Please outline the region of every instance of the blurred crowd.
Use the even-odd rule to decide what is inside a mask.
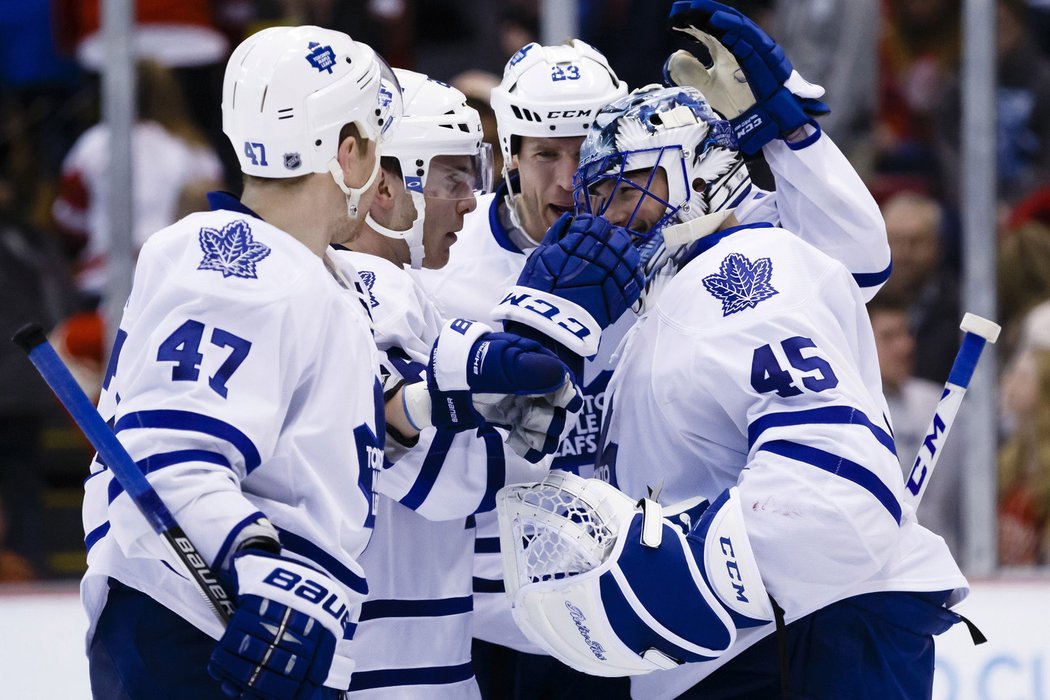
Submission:
[[[821,123],[861,172],[884,212],[893,255],[893,274],[869,308],[903,471],[909,470],[959,343],[961,235],[960,231],[961,113],[962,0],[738,0],[732,3],[761,23],[783,46],[801,75],[826,87],[832,111]],[[219,109],[222,72],[229,50],[250,33],[274,24],[316,24],[338,29],[370,43],[395,66],[415,68],[454,84],[483,115],[487,135],[499,153],[488,96],[510,54],[540,36],[540,0],[137,0],[137,118],[133,132],[133,242],[139,247],[147,236],[191,211],[205,207],[204,193],[213,189],[240,190],[237,162],[221,132]],[[99,74],[104,58],[99,0],[0,0],[0,276],[3,286],[0,329],[6,337],[28,319],[41,321],[87,391],[97,391],[106,357],[99,308],[106,293],[108,133],[100,119]],[[997,250],[1001,372],[998,529],[1001,566],[1050,566],[1050,1],[997,0],[996,57],[997,72],[996,230],[987,231],[988,250]],[[48,533],[61,518],[52,515],[80,489],[89,450],[16,348],[0,345],[0,581],[79,574],[77,515],[66,536]],[[666,54],[684,45],[663,28],[670,0],[578,0],[579,36],[599,48],[631,88],[657,80]],[[960,554],[960,487],[967,437],[956,432],[919,512],[919,519],[944,536],[954,552]]]

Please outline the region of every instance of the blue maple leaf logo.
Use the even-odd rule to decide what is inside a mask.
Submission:
[[[331,46],[323,46],[316,42],[309,42],[308,45],[310,52],[306,57],[311,66],[321,72],[333,73],[333,68],[336,61],[334,52]]]
[[[197,269],[202,270],[213,270],[222,272],[224,278],[232,276],[257,279],[256,264],[270,254],[271,250],[268,246],[254,241],[247,220],[234,220],[218,230],[205,227],[200,229],[199,240],[204,256]]]
[[[723,317],[750,308],[754,308],[760,302],[779,293],[771,284],[772,266],[770,258],[762,258],[752,263],[744,254],[732,253],[721,262],[720,273],[709,275],[702,280],[704,286],[713,296],[722,301]]]
[[[359,275],[362,281],[367,288],[371,307],[374,308],[378,306],[379,302],[372,293],[372,289],[375,282],[375,273],[371,271],[359,271]]]

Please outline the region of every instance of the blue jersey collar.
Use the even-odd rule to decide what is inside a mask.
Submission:
[[[263,221],[262,217],[252,210],[244,205],[236,196],[231,193],[223,191],[213,191],[206,194],[209,206],[212,211],[221,210],[226,210],[244,214]]]

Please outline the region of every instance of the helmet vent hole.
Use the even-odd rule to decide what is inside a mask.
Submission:
[[[316,141],[315,139],[315,146],[321,146],[322,142],[322,140],[321,139],[317,139]]]
[[[287,108],[277,109],[278,116],[278,120],[290,119],[295,116],[294,112],[294,108],[291,107]]]
[[[702,193],[707,187],[707,182],[701,178],[697,178],[692,181],[691,186],[694,191],[698,193]]]
[[[662,125],[663,123],[661,116],[658,114],[654,114],[650,116],[649,121],[651,124],[658,125]]]
[[[259,108],[260,113],[264,111],[267,93],[268,91],[268,86],[265,86],[261,97],[260,106],[260,110]]]
[[[347,64],[351,64],[352,63],[352,59],[348,56],[347,55],[344,59]]]

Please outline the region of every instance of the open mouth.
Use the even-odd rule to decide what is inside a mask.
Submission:
[[[569,205],[549,204],[548,208],[553,212],[555,220],[567,212],[571,213],[573,211],[573,207],[571,204]]]

